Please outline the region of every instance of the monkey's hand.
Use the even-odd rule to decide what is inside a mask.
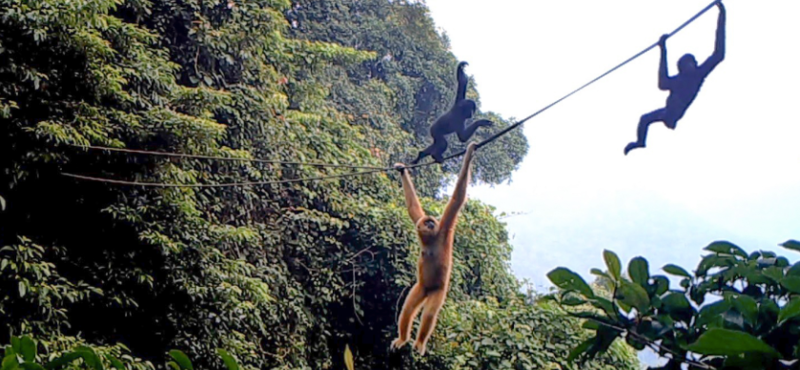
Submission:
[[[715,5],[718,7],[721,12],[724,12],[725,10],[725,8],[722,2],[722,0],[717,0]]]
[[[394,165],[394,169],[400,171],[398,172],[404,173],[406,169],[406,168],[405,164],[401,163],[395,163]]]
[[[488,127],[493,125],[495,123],[489,120],[483,119],[476,122],[474,123],[476,124],[480,127]]]
[[[665,45],[667,40],[669,37],[669,35],[667,34],[665,34],[661,36],[658,43],[659,43],[660,46],[664,46]]]
[[[468,146],[466,151],[466,155],[471,158],[473,154],[477,148],[478,144],[474,142],[471,142]]]

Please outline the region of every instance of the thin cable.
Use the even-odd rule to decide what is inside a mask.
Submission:
[[[589,86],[643,55],[654,48],[658,46],[658,41],[638,53],[595,78],[534,113],[498,132],[478,144],[476,150],[484,146],[510,131],[518,127],[527,121],[540,114]],[[714,1],[670,33],[668,35],[671,37],[693,22],[717,4],[718,1]],[[463,150],[462,151],[444,158],[443,161],[462,156],[467,151]],[[406,167],[411,168],[427,166],[437,162],[429,162],[427,163],[417,164]]]
[[[213,184],[184,184],[168,183],[146,182],[118,180],[98,177],[87,176],[68,173],[62,173],[63,176],[69,177],[81,180],[106,183],[119,185],[148,187],[171,188],[217,188],[247,186],[259,186],[300,182],[311,181],[324,180],[370,174],[388,171],[391,169],[383,168],[366,171],[355,172],[326,176],[310,177],[294,179],[266,181]]]
[[[153,151],[132,149],[85,145],[80,145],[68,144],[69,146],[93,150],[98,150],[145,155],[179,158],[186,158],[238,162],[249,162],[273,164],[300,165],[323,167],[357,169],[386,170],[386,167],[367,166],[340,164],[331,164],[315,162],[282,161],[274,160],[256,159],[244,158],[222,157],[216,156],[188,154],[169,152]]]

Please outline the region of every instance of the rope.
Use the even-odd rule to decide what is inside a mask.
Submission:
[[[478,144],[476,150],[488,144],[533,118],[589,86],[643,55],[654,48],[658,46],[658,42],[655,42],[638,53],[595,78],[534,113],[489,137]],[[708,5],[692,17],[667,35],[673,36],[713,7],[719,1],[714,1]],[[465,155],[466,151],[462,150],[443,159],[444,161]],[[429,162],[408,166],[406,168],[412,168],[430,165],[436,162]]]
[[[323,180],[371,174],[391,170],[388,168],[383,168],[367,171],[355,172],[326,176],[310,177],[294,179],[266,181],[229,183],[217,184],[184,184],[168,183],[146,182],[118,180],[105,178],[87,176],[68,173],[62,173],[63,176],[69,177],[81,180],[114,184],[119,185],[148,187],[171,188],[217,188],[247,186],[258,186],[299,182]]]
[[[93,146],[82,146],[72,145],[89,149],[114,151],[139,154],[155,155],[172,157],[236,161],[247,161],[263,163],[275,163],[358,169],[368,169],[368,171],[354,172],[327,176],[311,177],[295,179],[258,182],[245,182],[218,184],[183,184],[144,182],[117,180],[64,173],[62,175],[82,180],[108,183],[121,185],[170,188],[178,187],[193,188],[211,188],[266,185],[342,178],[388,171],[393,170],[393,167],[379,167],[302,162],[288,162],[257,159],[245,159],[186,154],[128,149],[112,148]],[[537,116],[636,59],[659,45],[657,41],[641,51],[595,78],[532,114],[496,133],[477,144],[476,150],[494,141],[512,130],[517,128],[527,121]],[[667,35],[671,37],[693,22],[717,4],[720,0],[715,0]],[[417,168],[431,165],[436,163],[434,160],[429,162],[405,166],[406,169]],[[465,155],[466,149],[442,159],[445,161]]]
[[[387,169],[383,167],[341,164],[331,164],[315,162],[284,161],[259,159],[226,157],[203,155],[186,154],[170,152],[142,150],[85,145],[80,145],[68,144],[69,146],[86,149],[146,155],[180,158],[201,159],[210,160],[248,162],[272,164],[302,165],[337,168],[360,169]]]

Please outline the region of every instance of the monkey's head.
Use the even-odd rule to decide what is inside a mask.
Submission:
[[[695,57],[691,54],[687,53],[680,58],[678,62],[678,68],[680,73],[690,72],[690,73],[696,70],[698,66]]]
[[[420,238],[423,244],[430,244],[433,240],[438,235],[439,231],[439,222],[434,217],[430,216],[423,216],[417,223],[416,227]]]
[[[464,99],[455,106],[458,111],[459,115],[465,118],[472,118],[477,108],[475,102],[469,99]]]

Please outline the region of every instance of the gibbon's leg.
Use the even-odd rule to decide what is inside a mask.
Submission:
[[[461,125],[456,131],[458,137],[461,142],[465,142],[469,140],[473,134],[474,134],[478,127],[486,126],[490,126],[494,123],[492,121],[483,119],[485,120],[474,121],[471,125],[467,126]]]
[[[447,291],[446,289],[441,289],[429,293],[426,301],[424,305],[421,321],[414,346],[420,355],[424,355],[426,351],[426,345],[435,327],[440,310],[444,303],[446,297]]]
[[[629,143],[626,147],[624,152],[626,156],[632,149],[641,148],[645,147],[645,143],[649,127],[652,123],[665,120],[666,112],[667,114],[666,108],[659,109],[641,116],[639,124],[637,128],[637,141]]]
[[[413,319],[415,318],[426,298],[425,289],[417,282],[411,289],[404,303],[398,322],[398,337],[391,344],[391,349],[398,349],[407,343],[411,334]]]
[[[448,145],[446,139],[442,136],[434,136],[434,142],[428,147],[418,154],[418,158],[411,163],[416,164],[417,163],[426,156],[431,155],[437,163],[441,163],[443,160],[443,154],[446,150]]]

